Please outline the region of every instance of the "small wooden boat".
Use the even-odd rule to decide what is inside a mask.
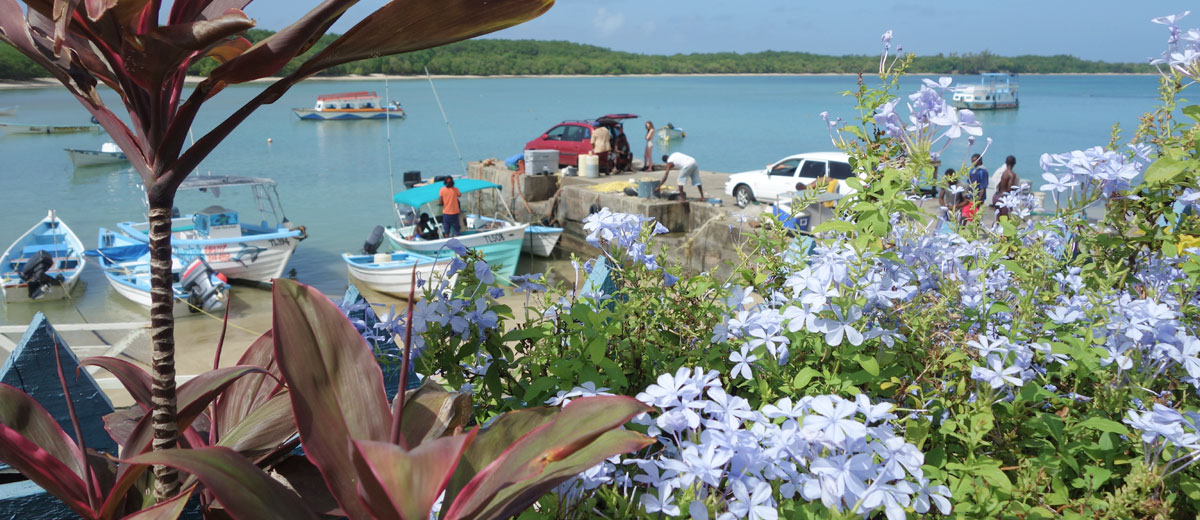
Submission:
[[[19,107],[20,106],[12,106],[0,107],[0,116],[13,116]]]
[[[515,222],[508,208],[504,206],[506,214],[500,218],[485,217],[466,214],[466,223],[460,235],[455,238],[469,249],[480,251],[497,276],[504,280],[510,279],[515,273],[528,224]],[[454,254],[446,248],[449,238],[444,236],[440,228],[436,239],[422,239],[416,235],[417,215],[422,212],[432,215],[441,214],[431,206],[439,197],[439,192],[445,184],[441,181],[415,187],[395,194],[393,198],[397,215],[405,225],[399,228],[389,227],[385,229],[387,239],[395,250],[439,257],[443,257]],[[477,196],[485,190],[494,195],[499,193],[500,185],[479,179],[460,178],[453,182],[463,196]],[[462,208],[481,206],[464,200],[460,202]],[[440,216],[434,220],[440,222]]]
[[[419,282],[413,294],[417,298],[422,297],[426,289],[440,283],[453,258],[438,258],[406,252],[394,252],[392,253],[362,254],[356,255],[345,252],[342,256],[350,276],[375,291],[407,299],[412,289],[413,272],[416,271],[416,278]]]
[[[543,257],[547,257],[551,255],[562,233],[563,228],[530,225],[526,230],[525,239],[522,245],[522,251]]]
[[[656,130],[658,139],[665,141],[676,140],[686,137],[686,133],[680,128],[676,127],[670,123]]]
[[[19,238],[0,257],[0,277],[5,302],[22,302],[61,299],[67,296],[78,281],[84,266],[83,245],[67,225],[56,217],[52,209],[45,218]]]
[[[357,92],[323,95],[318,97],[314,108],[309,109],[301,108],[296,108],[292,111],[302,120],[351,120],[405,118],[405,113],[398,102],[393,102],[389,104],[382,104],[378,95],[374,92]]]
[[[76,167],[83,167],[128,162],[128,159],[118,146],[113,143],[104,143],[99,150],[65,149],[67,153]]]
[[[303,226],[293,226],[283,213],[275,187],[275,181],[265,178],[193,175],[183,181],[178,189],[180,193],[200,191],[217,196],[230,190],[249,188],[259,211],[258,224],[242,221],[237,211],[216,205],[172,219],[172,253],[186,262],[201,258],[228,278],[264,282],[280,277],[299,242],[308,236]],[[148,222],[118,222],[117,228],[135,241],[148,243]]]
[[[19,134],[56,134],[90,132],[99,132],[102,128],[98,125],[91,124],[87,125],[36,125],[9,123],[0,123],[0,129],[3,129],[6,133]]]
[[[985,73],[980,75],[981,79],[980,83],[960,86],[954,89],[951,104],[958,108],[976,110],[981,110],[1015,108],[1019,107],[1017,74],[999,73]]]
[[[146,308],[151,308],[150,254],[148,245],[104,228],[100,228],[98,243],[101,248],[86,251],[87,255],[97,257],[111,286],[117,293]],[[176,316],[183,316],[203,311],[211,313],[222,311],[227,306],[229,286],[223,276],[198,257],[186,265],[177,257],[172,257],[172,263],[174,307],[172,312]]]

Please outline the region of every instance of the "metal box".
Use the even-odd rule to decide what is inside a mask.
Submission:
[[[558,170],[559,158],[559,150],[525,150],[524,154],[525,166],[525,172],[534,175],[547,175],[552,174]]]

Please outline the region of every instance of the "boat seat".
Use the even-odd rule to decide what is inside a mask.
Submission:
[[[55,257],[65,257],[69,256],[71,249],[69,245],[60,243],[61,244],[51,244],[29,245],[23,247],[21,256],[27,258],[40,251],[44,251]]]

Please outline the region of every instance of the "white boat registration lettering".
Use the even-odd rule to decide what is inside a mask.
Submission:
[[[269,240],[269,244],[274,247],[285,247],[289,245],[289,239],[285,238],[273,238]]]
[[[488,235],[484,237],[485,241],[490,244],[495,243],[499,243],[504,241],[504,237],[500,234],[491,234],[493,235]]]

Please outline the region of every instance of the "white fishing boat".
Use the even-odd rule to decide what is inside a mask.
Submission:
[[[683,129],[675,127],[673,124],[669,123],[666,126],[658,128],[656,131],[658,139],[664,141],[677,140],[686,137],[686,134]]]
[[[65,149],[73,163],[77,168],[82,167],[121,163],[128,162],[128,159],[121,149],[114,143],[109,142],[102,145],[100,150]]]
[[[151,308],[151,288],[150,255],[148,244],[136,241],[128,237],[104,228],[99,228],[98,249],[85,251],[87,255],[97,257],[111,286],[120,295],[146,308]],[[173,315],[180,317],[202,311],[213,313],[222,311],[227,306],[229,286],[223,276],[198,257],[186,265],[177,257],[172,257],[172,291],[174,299]]]
[[[102,128],[98,125],[93,124],[85,125],[39,125],[8,123],[0,123],[0,128],[7,133],[18,134],[56,134],[90,132],[99,132]]]
[[[551,255],[562,233],[562,228],[543,226],[530,225],[526,230],[525,239],[522,245],[522,252],[531,253],[537,256],[546,257]]]
[[[19,107],[20,106],[12,106],[0,107],[0,116],[13,116]]]
[[[962,85],[954,89],[951,103],[954,107],[975,110],[981,110],[1015,108],[1019,106],[1017,74],[1004,73],[981,73],[981,83]]]
[[[304,226],[293,226],[283,213],[274,181],[266,178],[193,175],[184,180],[178,189],[181,196],[189,192],[210,194],[217,198],[232,191],[243,191],[248,188],[254,205],[260,211],[261,223],[255,224],[242,218],[236,210],[215,205],[172,219],[172,253],[186,263],[202,257],[209,265],[229,278],[265,283],[282,275],[291,256],[299,242],[307,237]],[[123,233],[139,242],[149,243],[147,222],[121,222],[116,227]]]
[[[318,96],[314,108],[296,108],[292,111],[302,120],[357,120],[372,119],[405,118],[405,113],[399,103],[394,101],[389,104],[382,103],[378,95],[374,92],[361,91],[357,92],[324,95]]]
[[[77,237],[67,225],[56,217],[52,209],[49,215],[16,240],[0,257],[0,287],[3,292],[5,302],[23,302],[62,299],[67,296],[78,281],[85,264],[83,256],[84,247]]]
[[[392,252],[392,253],[358,254],[343,253],[342,257],[352,278],[361,282],[372,290],[397,297],[407,299],[412,291],[415,298],[421,298],[429,287],[439,284],[446,275],[446,271],[452,260],[451,258],[438,258],[406,252]],[[414,290],[412,285],[414,270],[418,284]],[[453,286],[455,274],[449,281]]]
[[[400,221],[405,224],[400,227],[389,227],[384,230],[387,238],[395,250],[409,252],[441,258],[454,254],[446,248],[449,239],[440,226],[440,212],[432,207],[432,203],[439,200],[439,192],[444,185],[443,180],[416,187],[394,194],[394,206]],[[467,248],[481,252],[485,260],[493,267],[493,272],[503,280],[509,280],[515,273],[527,225],[513,220],[507,206],[503,206],[505,214],[488,217],[475,214],[466,214],[466,225],[456,239]],[[454,185],[464,196],[471,195],[476,199],[474,203],[465,200],[460,203],[462,208],[483,207],[479,197],[485,191],[494,194],[499,193],[500,185],[477,179],[462,178],[454,180]],[[417,235],[418,215],[423,213],[434,218],[436,233],[428,238],[423,238]]]

